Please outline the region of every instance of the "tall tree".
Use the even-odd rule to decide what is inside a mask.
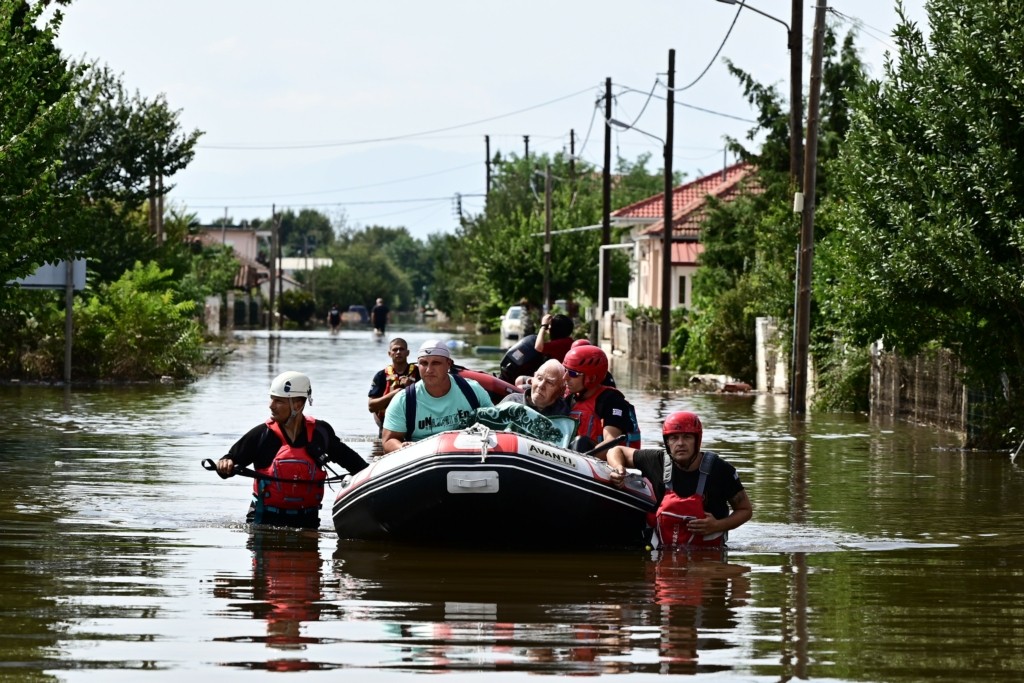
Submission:
[[[729,68],[743,88],[745,97],[757,111],[757,124],[748,132],[748,140],[761,140],[759,150],[750,151],[738,140],[728,141],[731,149],[756,168],[738,197],[726,203],[711,199],[709,213],[701,231],[704,250],[694,284],[694,310],[688,323],[693,328],[682,359],[691,369],[721,371],[752,382],[754,378],[754,327],[756,316],[772,316],[781,323],[783,341],[790,339],[787,328],[791,325],[795,274],[795,251],[799,243],[800,217],[791,210],[794,185],[789,174],[788,107],[776,87],[760,84],[748,73],[729,62]],[[817,192],[820,202],[830,190],[827,162],[836,155],[849,127],[848,97],[863,84],[864,72],[851,33],[840,44],[832,27],[825,33]],[[828,233],[828,221],[819,221],[816,239]]]
[[[59,9],[45,20],[46,3],[30,4],[22,0],[1,0],[0,5],[0,105],[0,202],[3,218],[4,247],[0,251],[0,283],[30,274],[44,262],[59,260],[73,254],[85,241],[84,236],[70,234],[62,230],[61,218],[76,201],[73,188],[61,188],[58,182],[61,152],[75,114],[75,71],[62,57],[53,43],[63,17]],[[8,288],[0,286],[0,309],[8,293]]]
[[[842,202],[833,207],[837,228],[823,245],[822,264],[828,268],[822,294],[835,305],[835,319],[851,340],[864,344],[882,339],[887,348],[910,354],[934,343],[954,351],[968,368],[969,381],[988,390],[1002,428],[1024,428],[1021,393],[1024,389],[1024,140],[1024,4],[1000,0],[932,0],[927,4],[931,44],[903,12],[895,34],[898,54],[886,63],[884,81],[871,81],[855,102],[850,134],[836,168]]]

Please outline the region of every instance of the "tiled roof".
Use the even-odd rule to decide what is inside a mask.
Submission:
[[[671,258],[674,265],[696,265],[700,255],[704,250],[703,244],[693,241],[677,241],[672,244]]]
[[[706,214],[706,197],[710,195],[719,198],[725,198],[736,194],[740,182],[752,172],[753,166],[745,162],[739,162],[721,170],[677,187],[672,190],[673,230],[675,239],[684,238],[698,239],[700,225]],[[620,223],[630,220],[651,224],[640,233],[647,235],[663,232],[664,192],[617,210],[611,214]]]

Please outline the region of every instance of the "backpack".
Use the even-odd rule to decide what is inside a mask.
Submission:
[[[406,438],[410,440],[415,427],[416,405],[416,395],[415,391],[416,383],[405,386],[405,408]],[[479,399],[472,388],[465,379],[458,375],[449,373],[449,376],[460,389],[468,402],[472,410],[476,410],[480,405]]]
[[[690,519],[704,517],[704,491],[717,454],[711,451],[705,451],[699,469],[700,474],[695,494],[684,498],[675,493],[671,485],[672,461],[667,452],[664,456],[664,469],[665,492],[658,509],[649,520],[654,531],[651,543],[653,550],[662,547],[719,547],[725,544],[727,533],[722,531],[707,535],[697,535],[689,531],[686,526]]]

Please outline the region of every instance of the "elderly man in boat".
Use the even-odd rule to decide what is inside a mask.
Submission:
[[[530,380],[524,393],[513,393],[502,399],[501,404],[516,403],[524,404],[545,416],[569,415],[570,405],[564,396],[566,387],[565,369],[560,361],[553,359],[549,359],[540,366]]]
[[[453,363],[449,348],[440,340],[428,340],[422,344],[417,354],[417,362],[420,380],[395,396],[386,409],[383,422],[381,439],[383,451],[388,454],[410,443],[443,431],[460,428],[476,408],[493,406],[493,402],[485,389],[474,380],[463,378],[451,373]]]

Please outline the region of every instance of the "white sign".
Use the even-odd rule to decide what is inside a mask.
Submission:
[[[16,283],[23,287],[37,289],[64,289],[66,285],[67,267],[65,261],[60,261],[55,264],[45,264],[35,271],[32,275],[15,280],[9,284]],[[86,279],[86,259],[76,259],[73,264],[72,284],[74,289],[79,291],[85,289]]]

